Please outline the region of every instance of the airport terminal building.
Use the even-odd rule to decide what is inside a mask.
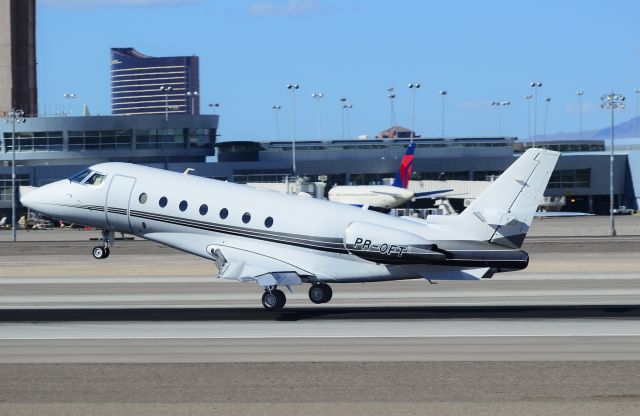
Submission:
[[[16,124],[16,168],[18,185],[40,186],[67,177],[89,165],[109,161],[131,162],[177,171],[193,168],[197,175],[243,183],[254,182],[281,182],[292,173],[292,144],[284,141],[234,141],[216,142],[219,117],[215,115],[172,114],[167,121],[163,115],[62,117],[30,117],[24,123]],[[325,181],[328,188],[336,184],[374,184],[394,176],[409,139],[368,139],[361,140],[298,141],[296,147],[297,173],[311,181]],[[413,180],[456,180],[481,181],[490,180],[506,169],[525,149],[525,145],[511,137],[417,138]],[[567,203],[564,210],[607,213],[609,197],[609,156],[605,141],[586,141],[540,142],[541,147],[562,151],[562,155],[546,191],[547,196],[564,196]],[[618,143],[614,166],[614,192],[617,205],[626,205],[637,209],[637,197],[640,193],[640,144],[630,139],[620,139]],[[11,205],[11,162],[13,151],[11,124],[0,123],[0,210],[6,211]]]
[[[110,161],[117,161],[144,164],[169,169],[177,164],[203,165],[206,157],[214,153],[218,122],[218,115],[185,115],[178,114],[170,116],[167,121],[163,115],[122,116],[54,117],[26,117],[23,123],[16,123],[15,157],[16,161],[16,180],[18,185],[40,186],[69,176],[89,165]],[[12,124],[1,122],[0,128],[0,210],[5,210],[11,206],[11,163],[14,150],[12,140]]]

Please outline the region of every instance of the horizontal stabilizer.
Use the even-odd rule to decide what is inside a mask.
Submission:
[[[536,218],[545,218],[568,217],[591,216],[595,215],[595,214],[580,212],[558,211],[556,212],[551,211],[547,212],[536,212],[535,215]]]
[[[478,268],[474,269],[451,270],[427,272],[422,275],[423,278],[429,280],[478,280],[482,278],[490,278],[493,274],[490,268]]]

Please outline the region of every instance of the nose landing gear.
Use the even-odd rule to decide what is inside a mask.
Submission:
[[[93,257],[96,259],[104,259],[108,257],[110,253],[109,247],[97,246],[93,248],[92,253]]]
[[[93,248],[92,251],[92,256],[96,259],[104,259],[109,257],[110,251],[109,246],[113,245],[114,237],[114,232],[111,230],[102,230],[102,234],[101,239],[102,244]]]

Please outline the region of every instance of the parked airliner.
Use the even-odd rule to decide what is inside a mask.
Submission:
[[[452,189],[415,193],[407,188],[412,173],[414,156],[416,145],[415,143],[410,143],[401,161],[401,163],[392,185],[354,185],[336,186],[330,189],[328,196],[328,200],[358,206],[367,206],[371,208],[388,209],[400,207],[413,200],[443,194],[452,191]]]
[[[326,303],[332,298],[332,290],[328,283],[365,282],[423,278],[430,280],[477,280],[497,273],[524,269],[528,266],[529,255],[520,249],[560,153],[540,149],[529,149],[458,216],[430,216],[425,220],[407,217],[398,217],[328,201],[256,189],[247,186],[125,163],[104,163],[95,165],[69,178],[40,187],[22,197],[22,204],[36,211],[67,222],[89,225],[102,229],[102,244],[93,248],[93,256],[98,259],[108,258],[115,231],[129,233],[212,260],[219,270],[218,278],[255,282],[264,289],[262,304],[268,310],[279,310],[285,305],[286,295],[277,287],[310,284],[309,297],[313,303]]]

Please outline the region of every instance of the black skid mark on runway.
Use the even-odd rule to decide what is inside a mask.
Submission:
[[[316,320],[411,320],[422,319],[439,320],[462,319],[634,319],[640,318],[640,305],[535,305],[531,306],[495,306],[379,307],[346,307],[332,306],[319,308],[311,307],[294,307],[276,312],[265,311],[261,308],[145,308],[111,309],[8,309],[0,310],[0,322],[30,322],[35,323],[58,322],[92,322],[109,321],[122,322],[145,321],[155,322],[164,321],[176,322],[201,321],[293,321]]]

